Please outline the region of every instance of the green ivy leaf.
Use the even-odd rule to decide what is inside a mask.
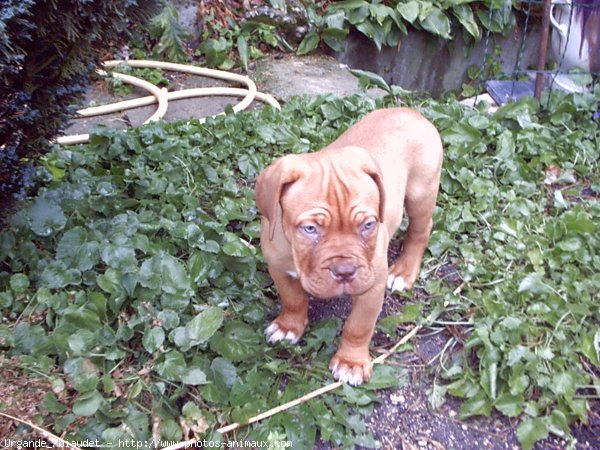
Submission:
[[[157,318],[160,322],[161,327],[166,330],[170,330],[178,326],[180,321],[179,315],[174,311],[170,309],[166,309],[158,313]]]
[[[469,34],[478,41],[481,37],[481,31],[476,21],[473,11],[469,5],[463,5],[456,5],[451,8],[454,15]]]
[[[181,380],[184,384],[193,385],[199,385],[208,383],[205,372],[201,368],[195,367],[188,367],[184,374],[182,376],[182,380]]]
[[[96,281],[98,285],[102,290],[115,296],[120,296],[125,293],[124,289],[121,283],[121,277],[120,273],[116,269],[108,268],[104,274],[97,276]]]
[[[55,262],[48,265],[41,274],[41,281],[46,288],[55,289],[63,288],[69,285],[81,283],[81,272],[76,269],[69,269],[61,262]]]
[[[73,355],[78,356],[85,356],[84,354],[93,347],[96,343],[96,336],[91,330],[82,329],[75,332],[68,337],[68,345]]]
[[[61,414],[67,411],[67,407],[61,403],[53,392],[47,392],[44,396],[43,400],[42,405],[45,411],[55,414]]]
[[[248,72],[249,56],[248,42],[245,36],[240,35],[237,39],[237,49],[244,68],[246,72]]]
[[[92,391],[79,396],[73,405],[73,413],[79,416],[91,416],[95,414],[98,410],[102,404],[104,400],[101,394],[97,391]]]
[[[320,39],[314,28],[304,37],[299,46],[296,53],[300,56],[305,55],[309,53],[315,49],[319,43]]]
[[[523,449],[524,450],[531,450],[537,441],[544,439],[549,436],[549,431],[545,422],[545,421],[539,418],[535,418],[526,420],[519,425],[517,429],[517,437]]]
[[[450,22],[446,14],[440,9],[436,7],[433,7],[430,12],[428,16],[423,20],[421,20],[421,26],[428,31],[445,39],[451,39],[451,29]]]
[[[213,358],[211,365],[211,370],[215,379],[223,382],[226,387],[231,387],[238,378],[237,371],[236,367],[232,363],[225,359],[220,357]]]
[[[221,246],[222,251],[227,255],[237,257],[241,257],[252,256],[254,253],[254,248],[252,247],[245,241],[235,234],[226,232],[223,237],[223,242]]]
[[[366,1],[362,1],[359,7],[348,10],[345,11],[345,20],[352,25],[356,25],[363,22],[368,18],[369,14],[369,5]],[[330,6],[334,6],[338,3],[334,3]]]
[[[29,278],[25,274],[19,273],[21,274],[15,274],[10,277],[9,285],[12,291],[17,294],[21,294],[25,292],[29,288],[30,284]]]
[[[371,39],[372,39],[378,51],[380,51],[386,38],[386,34],[383,28],[377,24],[373,24],[373,23],[369,21],[365,21],[356,25],[356,28],[366,36]]]
[[[99,244],[89,238],[87,231],[82,227],[76,227],[66,231],[57,245],[56,258],[64,262],[67,267],[73,268],[83,272],[92,268],[97,262],[99,258]]]
[[[190,343],[190,345],[195,345],[206,342],[217,332],[223,322],[224,317],[222,309],[217,307],[209,307],[193,318],[185,327],[185,334],[186,338]]]
[[[368,383],[361,385],[361,389],[372,390],[394,388],[400,388],[404,386],[408,380],[408,376],[405,370],[401,368],[392,366],[378,364],[373,366],[373,373],[371,378]]]
[[[326,44],[333,50],[337,52],[343,52],[345,47],[345,39],[349,32],[349,28],[327,28],[321,32],[321,37],[322,41]]]
[[[581,350],[590,360],[593,364],[598,365],[600,364],[600,328],[593,335],[592,332],[583,334],[581,338]]]
[[[110,244],[103,247],[101,254],[102,261],[110,267],[123,272],[130,272],[137,269],[137,264],[134,249],[115,244]]]
[[[401,2],[397,4],[396,9],[405,20],[413,25],[419,15],[420,8],[418,3],[420,2],[413,0],[406,2]]]
[[[190,289],[191,285],[189,276],[186,271],[185,266],[180,261],[168,254],[163,254],[161,264],[161,287],[164,292],[173,294],[182,291],[186,291]]]
[[[10,307],[13,303],[14,299],[14,296],[12,292],[8,291],[4,292],[0,292],[0,308],[6,308]]]
[[[568,398],[572,398],[574,396],[576,388],[575,378],[571,371],[562,371],[555,374],[552,378],[552,382],[550,385],[550,389],[558,395],[560,396],[564,396]]]
[[[461,420],[463,420],[473,416],[481,415],[485,416],[489,416],[492,408],[492,404],[489,398],[482,389],[477,394],[472,397],[468,399],[461,405],[460,414]]]
[[[362,7],[368,5],[368,2],[364,0],[340,0],[342,1],[337,1],[331,5],[329,9],[330,11],[345,10],[350,10]]]
[[[185,297],[191,296],[191,280],[189,275],[186,270],[185,265],[176,258],[167,253],[162,252],[143,262],[139,272],[139,283],[143,286],[153,290],[160,290],[165,293]]]
[[[47,339],[44,329],[39,325],[33,325],[21,322],[16,325],[13,331],[14,347],[16,351],[26,354],[33,354],[37,348],[39,348]]]
[[[210,341],[211,349],[230,361],[242,361],[252,357],[260,350],[261,336],[256,330],[243,322],[235,321],[231,321],[226,324],[223,332],[215,335]]]
[[[142,339],[142,343],[144,347],[149,353],[153,353],[157,351],[163,344],[165,339],[165,334],[163,328],[155,326],[156,327],[147,328]]]
[[[63,229],[67,223],[67,219],[61,207],[52,201],[40,197],[36,199],[32,205],[26,211],[30,223],[31,229],[36,235],[43,236],[49,236],[58,231]]]
[[[64,367],[64,371],[68,376],[76,390],[81,393],[85,393],[94,392],[99,382],[99,373],[98,369],[89,358],[76,357],[65,360]]]
[[[511,417],[516,417],[520,415],[523,411],[524,397],[520,395],[503,394],[496,399],[493,406],[506,416]]]
[[[185,376],[187,369],[187,365],[182,353],[176,350],[170,350],[159,358],[157,363],[155,364],[154,369],[159,375],[170,381],[181,381],[182,377]]]
[[[550,286],[543,282],[543,276],[538,273],[531,273],[526,275],[520,283],[518,288],[518,292],[546,293],[551,293],[553,291]]]
[[[361,80],[364,80],[365,87],[374,86],[379,88],[391,94],[392,94],[392,89],[389,85],[380,75],[367,71],[355,69],[347,69],[350,73]],[[324,108],[327,105],[323,105]]]

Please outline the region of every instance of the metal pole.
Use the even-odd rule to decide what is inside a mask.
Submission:
[[[542,73],[545,67],[547,52],[549,32],[549,19],[552,0],[544,0],[542,16],[542,31],[538,56],[537,70],[535,88],[535,98],[539,100],[540,99],[544,81],[544,73]]]

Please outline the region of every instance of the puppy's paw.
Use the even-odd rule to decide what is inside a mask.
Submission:
[[[292,344],[296,344],[300,340],[300,336],[291,330],[286,330],[281,327],[278,323],[272,322],[265,330],[265,334],[269,343],[273,344],[279,341],[284,340],[290,341]]]
[[[341,382],[347,383],[353,386],[357,386],[370,379],[372,372],[372,364],[370,358],[359,361],[348,361],[336,355],[332,359],[329,367],[335,379]]]
[[[419,275],[420,263],[420,259],[418,264],[414,264],[401,255],[400,256],[397,261],[390,266],[389,270],[389,274],[387,282],[387,288],[392,292],[396,291],[401,292],[412,288]]]
[[[410,289],[411,285],[401,276],[397,276],[393,274],[389,274],[387,282],[387,289],[391,292],[401,292]]]

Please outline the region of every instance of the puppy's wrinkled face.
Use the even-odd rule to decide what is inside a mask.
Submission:
[[[362,167],[351,160],[341,164],[322,158],[317,161],[311,161],[310,170],[299,179],[285,188],[280,199],[284,232],[287,239],[291,244],[297,275],[304,289],[313,296],[327,298],[343,295],[360,295],[372,287],[375,280],[373,259],[377,249],[380,224],[380,191],[374,179]]]

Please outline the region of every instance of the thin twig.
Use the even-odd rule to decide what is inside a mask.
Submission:
[[[276,407],[251,418],[246,423],[235,423],[219,428],[217,431],[222,434],[235,430],[270,417],[322,395],[336,389],[345,383],[337,381],[325,386],[324,386],[301,397]],[[373,360],[373,364],[381,364],[390,356],[397,351],[398,348],[408,342],[423,326],[417,325],[390,349],[385,353]],[[199,441],[193,439],[163,448],[162,450],[176,450],[189,447]]]
[[[272,409],[262,413],[249,419],[247,423],[234,423],[216,430],[223,434],[234,430],[246,425],[251,424],[270,417],[307,401],[311,399],[338,388],[344,384],[342,382],[337,381],[309,393],[299,398],[278,406]]]
[[[399,341],[389,350],[385,353],[373,360],[373,364],[380,364],[384,362],[387,358],[397,351],[399,347],[407,343],[411,338],[419,332],[423,325],[417,325]]]
[[[2,416],[9,419],[26,425],[30,427],[40,433],[43,437],[49,441],[56,447],[66,448],[70,448],[74,450],[82,450],[74,445],[73,445],[67,441],[36,425],[30,422],[13,416],[2,412],[0,412],[0,416]]]
[[[466,284],[466,283],[464,280],[453,292],[454,295],[457,295],[461,293],[463,289]]]

